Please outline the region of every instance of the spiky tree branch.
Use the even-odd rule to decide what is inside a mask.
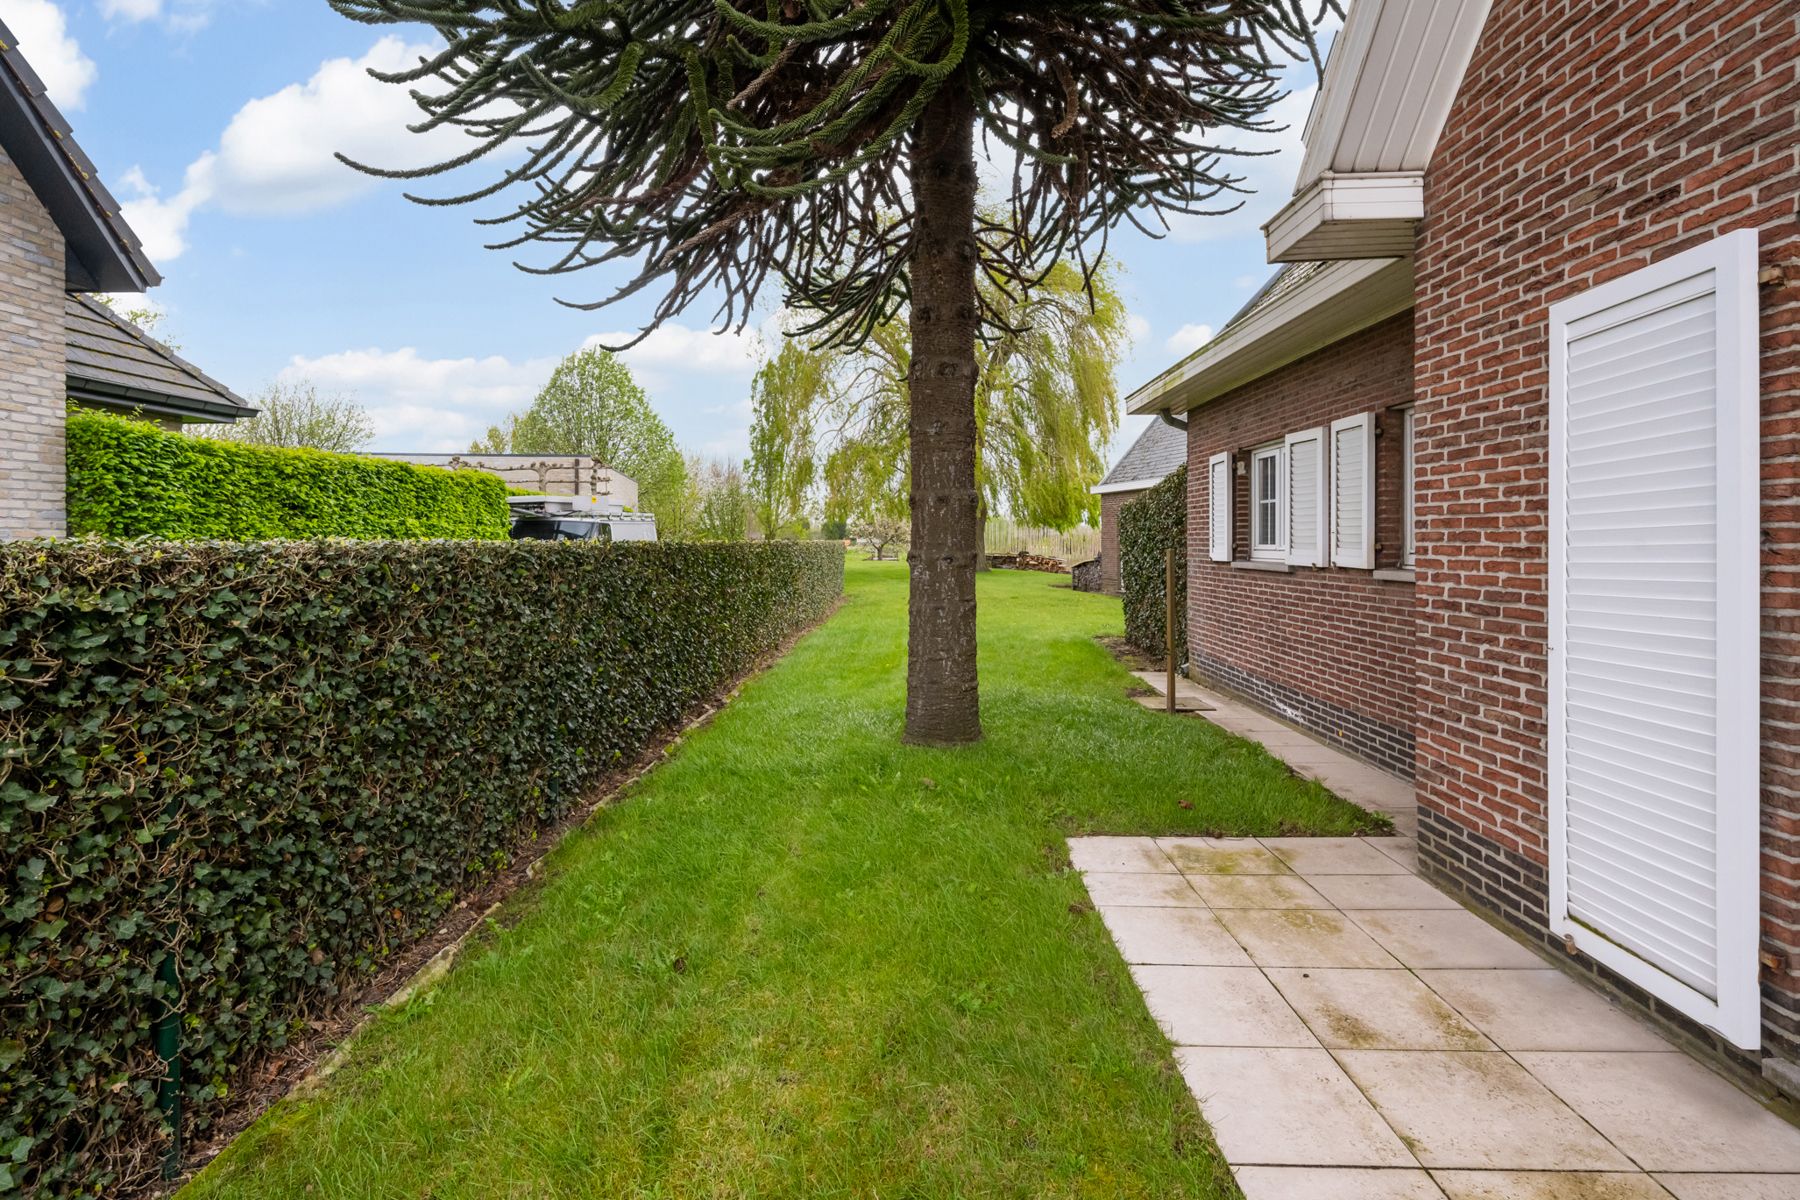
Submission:
[[[351,164],[381,176],[417,181],[489,162],[500,163],[480,186],[419,201],[449,206],[508,195],[512,210],[483,221],[505,231],[494,248],[549,250],[523,269],[562,276],[624,263],[627,279],[608,294],[569,303],[593,309],[652,288],[660,291],[647,329],[703,299],[716,300],[718,322],[741,325],[772,283],[813,321],[794,332],[854,345],[906,303],[915,219],[905,173],[905,144],[929,101],[945,87],[970,87],[989,156],[1013,163],[1009,190],[981,220],[984,275],[1025,290],[1066,255],[1088,266],[1104,252],[1107,232],[1123,220],[1157,233],[1171,215],[1226,210],[1237,203],[1234,134],[1265,132],[1282,62],[1314,52],[1311,30],[1330,0],[329,0],[339,13],[370,24],[426,23],[446,40],[443,51],[381,78],[410,87],[425,117],[414,128],[460,127],[474,139],[467,152],[415,171]]]

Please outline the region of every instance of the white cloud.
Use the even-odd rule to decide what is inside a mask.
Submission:
[[[1215,333],[1211,326],[1204,324],[1187,324],[1166,340],[1165,345],[1166,349],[1176,354],[1185,355],[1196,351],[1211,341]]]
[[[44,82],[50,99],[62,110],[82,109],[86,90],[97,78],[97,66],[82,51],[77,41],[68,32],[66,15],[53,0],[0,0],[0,17],[14,34],[20,51]]]
[[[1149,321],[1136,313],[1129,313],[1127,317],[1127,329],[1129,337],[1134,345],[1140,345],[1150,337],[1152,331],[1152,327]]]
[[[111,21],[129,24],[139,24],[155,20],[178,32],[192,32],[206,25],[210,20],[217,0],[100,0],[100,9],[103,16]]]
[[[314,358],[294,356],[280,374],[282,382],[311,381],[323,391],[351,395],[370,413],[377,430],[377,444],[386,449],[425,452],[452,452],[467,449],[470,442],[508,414],[529,404],[555,367],[554,359],[535,359],[516,363],[502,356],[431,359],[410,347],[387,352],[376,348],[346,351]]]
[[[717,332],[675,324],[664,324],[621,356],[634,370],[662,371],[667,370],[713,373],[748,374],[756,370],[765,352],[765,335],[754,330]],[[603,333],[587,338],[584,347],[623,345],[637,335],[633,333]]]
[[[163,10],[163,0],[101,0],[100,7],[102,15],[110,20],[123,20],[129,22],[141,22],[160,16]]]
[[[336,152],[375,166],[403,169],[441,160],[467,149],[470,140],[458,129],[439,129],[420,136],[405,128],[420,115],[405,88],[381,83],[366,74],[370,68],[391,70],[410,65],[432,48],[384,36],[360,59],[339,58],[325,61],[308,81],[248,102],[231,118],[215,149],[201,154],[186,170],[181,190],[165,198],[135,167],[121,182],[135,194],[123,206],[126,218],[139,233],[154,261],[169,263],[186,249],[188,225],[195,213],[212,206],[237,215],[276,216],[303,214],[336,206],[374,189],[380,182],[337,161]]]
[[[554,370],[557,360],[551,357],[516,361],[503,357],[430,358],[408,346],[399,350],[357,349],[315,357],[294,356],[278,377],[284,382],[310,381],[324,391],[350,395],[369,412],[376,426],[376,446],[386,450],[447,453],[464,450],[491,425],[529,405]],[[718,392],[722,375],[744,377],[754,370],[765,345],[759,332],[716,336],[705,330],[671,323],[622,356],[651,397],[697,390]],[[707,410],[709,416],[730,418],[712,425],[736,455],[747,442],[747,402]],[[584,340],[583,347],[623,343],[627,335],[599,334]],[[748,394],[747,382],[727,384]]]

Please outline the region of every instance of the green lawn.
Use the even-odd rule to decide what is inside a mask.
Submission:
[[[186,1197],[1031,1197],[1217,1197],[1237,1194],[1157,1032],[1065,854],[1068,833],[1347,833],[1374,827],[1368,816],[1202,721],[1147,712],[1126,697],[1132,680],[1093,639],[1122,629],[1118,601],[1071,592],[1064,577],[996,572],[980,581],[985,744],[940,752],[901,746],[906,576],[898,565],[851,563],[846,607],[743,693],[715,722],[553,855],[546,875],[433,992],[378,1020],[355,1042],[349,1064],[314,1098],[277,1107],[183,1192]]]

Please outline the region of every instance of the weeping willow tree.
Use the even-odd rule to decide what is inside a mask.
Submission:
[[[1073,262],[1056,264],[1030,292],[1012,293],[995,279],[980,282],[985,308],[997,316],[998,331],[977,345],[974,398],[977,490],[983,513],[1002,511],[1027,524],[1068,529],[1095,515],[1091,487],[1105,475],[1105,450],[1118,425],[1116,370],[1129,345],[1128,311],[1106,269],[1085,276]],[[826,472],[829,511],[864,514],[901,510],[907,490],[907,418],[912,408],[909,323],[898,319],[879,327],[839,367],[850,376],[839,394]]]
[[[498,163],[485,183],[426,202],[451,205],[508,196],[513,208],[489,219],[504,231],[496,247],[544,252],[527,270],[567,276],[617,266],[624,282],[576,306],[595,307],[641,293],[654,296],[649,327],[705,300],[723,325],[741,324],[770,289],[812,317],[800,333],[854,346],[905,308],[910,324],[909,449],[913,529],[906,736],[918,743],[964,743],[980,737],[975,647],[975,567],[979,539],[975,455],[976,343],[1007,328],[976,287],[978,269],[1013,294],[1028,290],[1065,256],[1087,268],[1104,254],[1107,231],[1128,220],[1154,232],[1168,214],[1226,210],[1242,178],[1231,167],[1232,142],[1265,130],[1284,62],[1313,51],[1312,25],[1335,0],[329,0],[340,13],[371,24],[427,24],[444,39],[444,50],[384,79],[410,87],[425,115],[415,128],[460,127],[475,139],[465,153],[421,171],[375,172],[403,179]],[[1011,167],[1000,220],[977,213],[977,145]]]

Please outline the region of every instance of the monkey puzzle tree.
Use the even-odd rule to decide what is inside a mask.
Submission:
[[[505,249],[541,243],[552,251],[533,271],[564,274],[620,263],[630,278],[592,308],[659,286],[652,325],[707,297],[725,324],[743,324],[766,284],[779,283],[786,304],[812,314],[798,332],[852,345],[905,305],[912,332],[910,440],[912,530],[907,739],[955,744],[980,737],[975,648],[975,567],[978,546],[974,398],[976,339],[999,328],[975,287],[978,266],[1014,290],[1026,289],[1067,253],[1087,266],[1103,253],[1105,232],[1122,220],[1152,226],[1168,212],[1202,212],[1239,181],[1224,164],[1231,131],[1264,130],[1283,60],[1313,48],[1311,19],[1336,0],[329,0],[340,13],[371,24],[426,23],[448,43],[413,69],[380,77],[416,88],[425,128],[460,127],[477,139],[468,152],[426,170],[376,173],[402,178],[443,173],[517,145],[485,186],[431,203],[469,202],[518,189]],[[977,214],[977,135],[1012,164],[998,220]]]

